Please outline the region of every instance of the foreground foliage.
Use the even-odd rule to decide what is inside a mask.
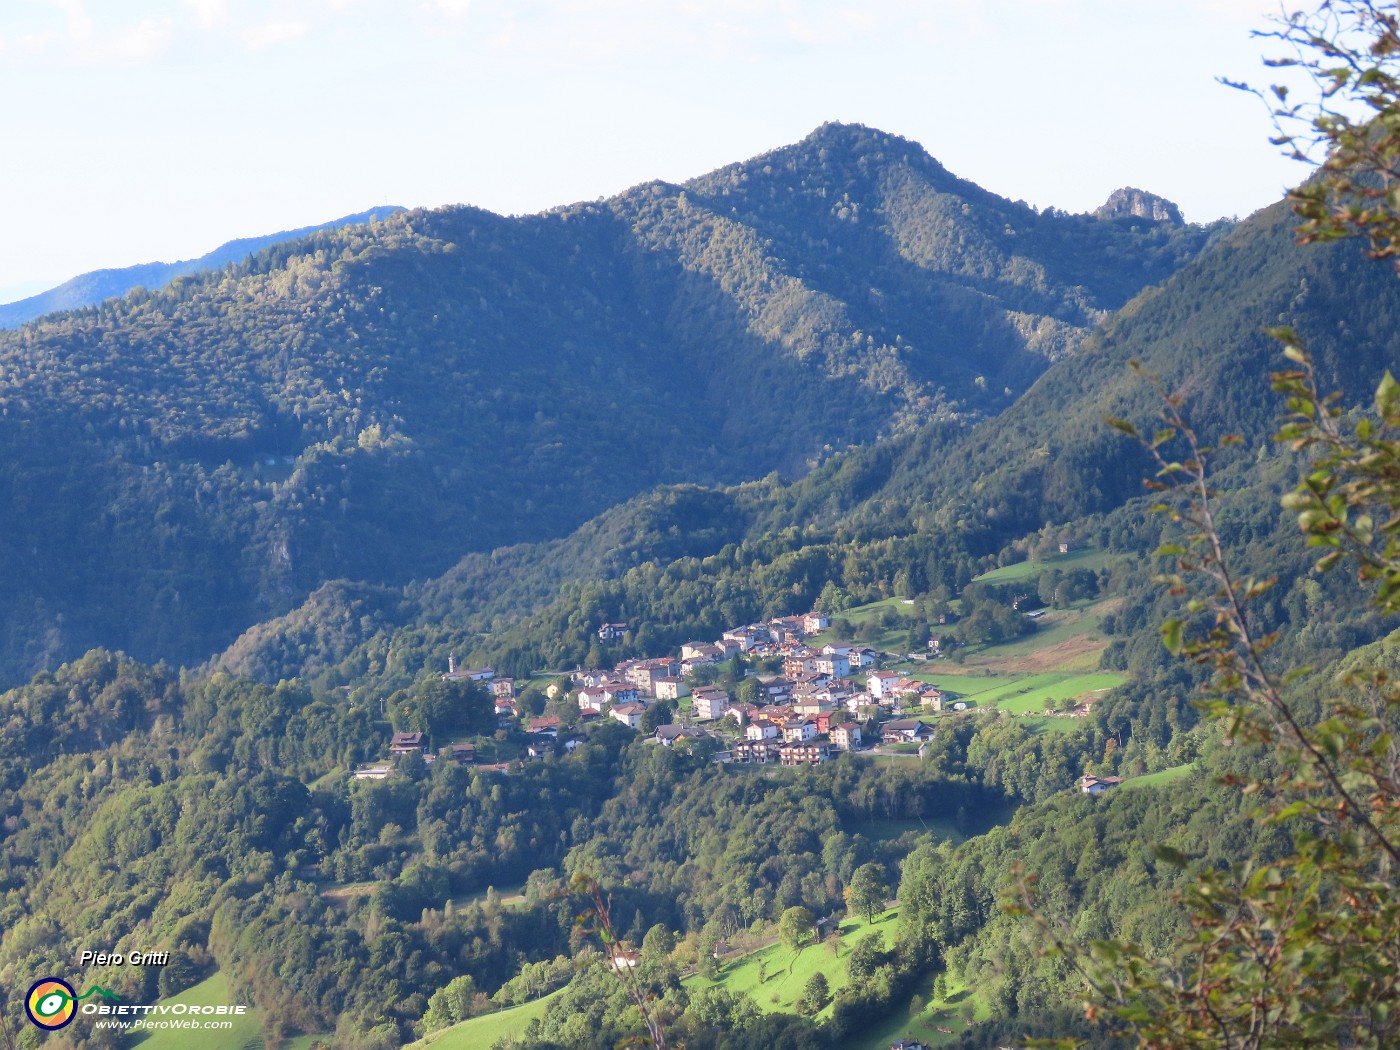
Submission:
[[[1161,632],[1167,648],[1210,670],[1205,712],[1225,727],[1226,743],[1256,747],[1271,756],[1274,775],[1236,780],[1257,802],[1256,820],[1289,833],[1293,848],[1279,856],[1219,867],[1205,864],[1183,894],[1190,931],[1163,954],[1126,940],[1098,940],[1086,955],[1042,917],[1038,922],[1087,980],[1090,1017],[1102,1011],[1144,1047],[1389,1047],[1400,1038],[1400,700],[1400,688],[1386,664],[1360,658],[1331,680],[1276,659],[1277,634],[1261,627],[1257,606],[1276,581],[1241,575],[1227,556],[1206,465],[1209,452],[1182,418],[1180,397],[1166,398],[1164,427],[1146,443],[1159,468],[1156,487],[1178,498],[1160,507],[1182,526],[1183,540],[1158,551],[1175,559],[1176,572],[1164,577],[1174,594],[1189,595],[1185,618],[1168,620]],[[1273,36],[1298,50],[1276,64],[1307,73],[1321,92],[1318,98],[1291,105],[1286,88],[1275,88],[1280,122],[1304,126],[1279,137],[1299,157],[1313,144],[1328,152],[1319,177],[1294,195],[1305,241],[1365,236],[1375,258],[1395,256],[1400,219],[1395,190],[1400,144],[1400,20],[1393,8],[1363,0],[1328,1],[1313,11],[1284,16]],[[1290,329],[1275,330],[1293,367],[1272,376],[1289,412],[1276,438],[1306,458],[1305,476],[1284,500],[1322,571],[1354,569],[1357,595],[1377,617],[1394,619],[1400,608],[1400,387],[1387,371],[1369,408],[1345,411],[1339,394],[1323,396],[1311,358]],[[1157,855],[1184,868],[1182,852],[1162,845]]]

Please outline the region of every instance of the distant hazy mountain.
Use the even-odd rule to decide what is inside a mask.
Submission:
[[[45,314],[90,306],[112,297],[121,296],[138,287],[157,291],[176,278],[238,262],[275,243],[294,239],[322,230],[384,218],[404,209],[393,206],[384,206],[316,225],[262,236],[232,240],[198,258],[170,263],[155,262],[114,269],[101,269],[77,276],[55,287],[24,299],[0,306],[0,328],[12,328]]]

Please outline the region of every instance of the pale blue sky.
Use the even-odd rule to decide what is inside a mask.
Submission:
[[[0,7],[0,184],[8,215],[0,258],[0,299],[12,298],[95,268],[197,256],[230,239],[306,225],[377,205],[472,204],[508,214],[612,194],[651,177],[677,181],[797,140],[826,119],[865,123],[917,140],[953,172],[1010,198],[1076,211],[1092,210],[1120,185],[1135,185],[1174,199],[1192,222],[1250,212],[1273,201],[1303,170],[1276,156],[1262,103],[1214,83],[1215,75],[1264,80],[1259,43],[1248,36],[1274,7],[1266,0],[922,0],[688,0],[92,0],[9,0]]]

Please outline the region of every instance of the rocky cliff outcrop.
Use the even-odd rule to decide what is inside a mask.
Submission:
[[[1185,225],[1178,205],[1155,194],[1132,187],[1126,187],[1114,191],[1103,206],[1093,213],[1095,217],[1111,219],[1129,217],[1144,218],[1159,222],[1168,222],[1174,225]]]

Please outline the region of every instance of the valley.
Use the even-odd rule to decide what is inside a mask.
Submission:
[[[333,1050],[606,1048],[658,1028],[686,1050],[882,1050],[901,1038],[972,1050],[1044,1036],[1111,1046],[1112,1002],[1086,1014],[1074,952],[1128,940],[1148,958],[1169,957],[1196,935],[1195,873],[1297,863],[1292,843],[1331,826],[1326,811],[1259,821],[1255,808],[1292,786],[1286,731],[1249,713],[1280,710],[1353,749],[1389,725],[1383,682],[1344,675],[1395,663],[1397,609],[1358,601],[1356,579],[1314,567],[1335,532],[1365,548],[1375,521],[1335,501],[1284,512],[1314,444],[1278,442],[1280,344],[1260,326],[1288,319],[1321,388],[1348,391],[1336,412],[1347,427],[1400,401],[1371,391],[1400,351],[1400,284],[1350,241],[1300,247],[1288,205],[1201,227],[1143,190],[1079,216],[1008,201],[952,174],[915,142],[859,125],[826,123],[799,142],[676,184],[654,180],[612,197],[509,219],[470,207],[401,211],[262,245],[250,257],[0,332],[0,843],[0,1009],[19,1046],[163,1050],[176,1042],[74,1025],[46,1036],[9,994],[48,973],[130,1002],[248,1005],[222,1046]],[[1193,462],[1178,425],[1155,446],[1116,433],[1109,416],[1153,434],[1174,391],[1210,453],[1211,529],[1143,479],[1164,476],[1151,451]],[[1171,578],[1201,532],[1220,538],[1249,611],[1232,621],[1220,595]],[[1245,626],[1257,635],[1268,704],[1201,701]],[[168,954],[169,966],[133,969],[76,961],[93,949]],[[1392,457],[1390,422],[1356,430],[1372,456]]]

